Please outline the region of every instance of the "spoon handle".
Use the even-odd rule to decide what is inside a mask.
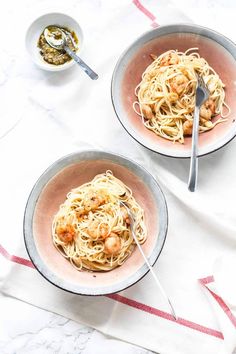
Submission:
[[[138,241],[134,232],[133,230],[132,233],[132,234],[138,248],[146,264],[147,265],[152,276],[160,290],[162,294],[167,301],[167,304],[168,302],[172,314],[175,320],[177,320],[178,319],[171,301],[167,295],[159,280],[156,275],[156,274],[153,269],[153,267],[152,267],[144,253],[142,248]]]
[[[64,49],[70,57],[72,57],[78,65],[80,65],[84,72],[93,80],[97,80],[98,78],[98,76],[85,62],[77,55],[67,46],[64,46]]]
[[[131,223],[130,225],[131,229],[132,235],[137,246],[152,276],[160,290],[165,299],[166,299],[168,303],[172,314],[176,321],[178,319],[171,301],[167,295],[158,278],[157,277],[156,273],[154,271],[152,266],[146,256],[139,242],[135,233],[134,226],[135,223],[133,215],[129,208],[125,203],[120,201],[120,204],[125,207],[129,216]]]

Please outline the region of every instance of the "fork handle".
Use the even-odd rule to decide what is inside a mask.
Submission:
[[[191,157],[190,166],[189,178],[188,185],[188,189],[192,192],[194,192],[196,188],[197,183],[198,171],[198,156],[197,158],[198,152],[198,139],[199,131],[198,133],[199,125],[199,108],[197,105],[195,108],[193,122],[192,141]]]

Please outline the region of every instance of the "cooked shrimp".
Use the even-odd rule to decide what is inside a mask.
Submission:
[[[130,223],[130,219],[127,211],[125,207],[121,207],[120,209],[121,213],[123,219],[126,223],[127,224],[129,225]]]
[[[67,243],[71,243],[74,238],[75,234],[75,230],[74,230],[73,226],[68,224],[69,225],[63,226],[61,226],[57,227],[56,232],[56,233],[62,242]]]
[[[202,119],[206,121],[211,119],[212,115],[212,113],[210,109],[205,107],[204,104],[200,109],[200,119]]]
[[[206,120],[210,120],[213,115],[214,115],[215,111],[215,102],[210,98],[201,106],[200,111],[200,117]]]
[[[117,254],[120,251],[121,247],[121,242],[120,238],[116,233],[112,232],[111,232],[109,236],[105,240],[104,251],[106,254],[113,255]]]
[[[154,118],[154,115],[152,111],[151,107],[145,104],[142,104],[141,106],[141,110],[143,114],[146,119],[150,119]]]
[[[87,213],[84,208],[80,208],[79,210],[76,210],[76,216],[78,219],[85,216]]]
[[[204,77],[204,80],[207,85],[208,89],[209,90],[211,94],[217,89],[218,81],[219,83],[219,77],[214,75],[214,74],[210,75],[208,77]]]
[[[161,66],[165,66],[174,65],[179,63],[179,58],[177,54],[175,53],[168,53],[167,55],[162,58],[160,64]]]
[[[104,194],[103,196],[103,193],[96,192],[92,192],[86,197],[83,204],[84,204],[84,208],[85,212],[86,212],[97,209],[98,207],[106,202],[106,198]]]
[[[101,223],[100,225],[98,220],[96,220],[91,222],[87,230],[87,231],[91,238],[96,239],[100,238],[105,239],[109,234],[109,226],[105,223]]]
[[[173,77],[173,78],[170,83],[171,88],[173,92],[175,92],[179,95],[183,93],[183,92],[186,88],[189,82],[186,76],[182,74],[178,74],[177,76]]]
[[[192,133],[193,122],[189,120],[186,120],[183,125],[183,131],[184,135],[191,135]]]
[[[216,113],[215,112],[216,106],[215,108],[215,103],[213,99],[209,98],[204,104],[204,105],[206,108],[211,110],[212,114]]]
[[[212,113],[210,109],[205,107],[204,104],[200,109],[200,118],[203,118],[205,120],[209,120],[211,119]]]
[[[176,102],[177,101],[179,97],[177,93],[173,92],[169,93],[167,97],[169,103],[170,102],[173,103],[171,102]]]

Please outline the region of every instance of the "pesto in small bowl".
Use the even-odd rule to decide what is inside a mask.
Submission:
[[[65,63],[70,61],[73,59],[64,51],[66,50],[60,50],[53,48],[48,44],[44,35],[44,32],[42,32],[39,38],[38,43],[38,47],[43,60],[50,64],[56,65],[56,66],[65,64]],[[68,47],[75,52],[77,51],[79,41],[74,31],[71,30],[67,28],[59,27],[67,36],[68,39],[67,42]],[[54,26],[50,26],[49,29],[51,27],[53,30]]]

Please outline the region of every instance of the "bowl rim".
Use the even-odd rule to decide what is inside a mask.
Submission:
[[[23,234],[25,247],[29,257],[36,269],[45,279],[55,286],[67,292],[79,295],[94,296],[108,295],[122,291],[130,287],[140,281],[150,270],[145,263],[134,273],[114,286],[112,285],[95,288],[88,288],[70,283],[70,282],[62,279],[51,271],[46,265],[40,255],[34,242],[33,229],[33,219],[36,206],[41,193],[46,185],[54,176],[65,168],[73,164],[86,160],[95,160],[94,156],[97,156],[97,159],[110,161],[114,163],[123,161],[125,167],[132,166],[137,169],[150,178],[154,184],[159,197],[158,205],[159,209],[159,215],[162,214],[163,221],[158,230],[157,240],[161,239],[159,247],[156,242],[149,257],[149,261],[152,266],[155,264],[163,249],[166,240],[168,228],[168,210],[166,200],[163,192],[161,188],[153,175],[141,165],[133,160],[116,153],[105,150],[86,149],[68,154],[58,159],[47,168],[40,176],[35,183],[28,197],[25,208],[23,222]],[[91,158],[88,158],[90,154]]]
[[[236,49],[236,44],[230,39],[226,36],[217,31],[201,25],[186,23],[171,23],[173,24],[162,25],[157,28],[152,29],[144,32],[135,40],[122,52],[117,61],[112,74],[110,90],[111,98],[112,105],[117,118],[122,126],[131,137],[137,142],[144,147],[153,152],[161,155],[166,157],[187,159],[191,157],[191,151],[186,151],[185,153],[182,151],[169,150],[168,153],[158,149],[158,143],[156,148],[150,147],[148,142],[145,143],[146,139],[141,140],[139,139],[140,135],[136,133],[125,124],[125,120],[118,114],[118,110],[116,105],[115,90],[115,81],[118,70],[124,58],[132,48],[134,46],[141,40],[149,34],[170,29],[172,29],[172,32],[164,33],[159,36],[161,37],[169,34],[178,33],[191,33],[196,35],[192,29],[204,30],[204,34],[197,34],[203,36],[212,40],[213,41],[217,41],[206,35],[206,32],[214,34],[219,38],[221,37],[225,42],[227,42]],[[234,128],[230,131],[216,143],[203,148],[203,151],[199,151],[197,156],[202,157],[210,154],[219,150],[225,146],[233,140],[236,136],[236,122],[234,122]],[[180,26],[187,30],[182,32],[175,31]],[[232,56],[233,56],[223,44],[216,42],[219,44]],[[236,55],[234,58],[236,62]]]
[[[75,61],[73,59],[61,65],[55,66],[45,61],[40,62],[36,61],[34,57],[30,52],[28,46],[28,35],[30,31],[30,30],[34,24],[36,22],[42,18],[52,15],[64,16],[69,18],[74,21],[80,30],[80,36],[79,40],[80,46],[76,52],[76,53],[81,52],[83,46],[84,38],[84,33],[81,26],[77,20],[73,17],[70,14],[56,11],[51,11],[53,12],[49,12],[43,13],[39,16],[33,19],[28,26],[25,35],[25,48],[27,52],[28,55],[36,66],[41,69],[46,71],[55,72],[63,71],[70,68],[75,65]]]

